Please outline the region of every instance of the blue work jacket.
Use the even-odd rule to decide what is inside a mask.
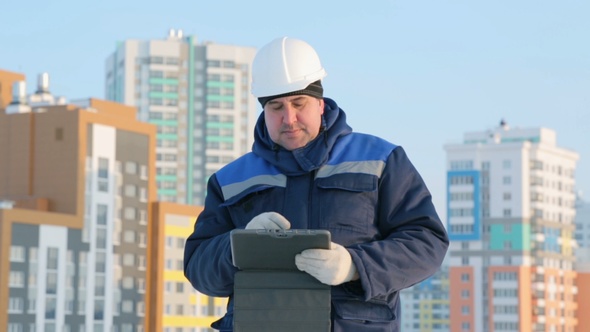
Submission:
[[[224,167],[210,177],[204,209],[197,219],[193,233],[188,237],[184,254],[185,275],[195,288],[203,294],[230,298],[226,315],[212,326],[223,331],[232,331],[233,309],[232,299],[234,275],[237,270],[232,264],[229,235],[232,229],[245,227],[248,222],[261,213],[273,211],[281,214],[289,220],[293,229],[328,229],[331,233],[333,241],[347,248],[358,271],[359,279],[332,287],[332,331],[398,331],[400,327],[399,291],[430,277],[440,266],[448,247],[447,234],[434,208],[429,190],[401,147],[374,136],[353,132],[346,122],[345,114],[332,99],[325,98],[325,107],[320,134],[304,147],[291,151],[286,150],[274,144],[267,133],[263,114],[259,117],[255,132],[255,142],[252,151]]]

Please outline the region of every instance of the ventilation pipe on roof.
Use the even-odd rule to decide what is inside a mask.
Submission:
[[[26,104],[26,82],[24,81],[17,81],[13,83],[13,85],[12,89],[13,95],[11,104]]]
[[[31,110],[31,106],[27,105],[26,92],[26,81],[17,81],[13,83],[13,91],[12,89],[13,94],[12,101],[7,107],[5,111],[6,114],[29,113]]]
[[[38,88],[36,92],[38,94],[45,93],[49,93],[49,74],[46,72],[39,74],[38,79]]]

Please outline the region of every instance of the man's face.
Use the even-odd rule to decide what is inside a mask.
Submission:
[[[307,95],[295,95],[273,99],[265,104],[264,110],[267,129],[272,140],[287,150],[293,150],[304,146],[311,141],[318,135],[321,123],[321,116],[324,111],[324,101]]]

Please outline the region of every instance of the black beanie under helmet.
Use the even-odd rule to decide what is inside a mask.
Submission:
[[[282,94],[258,98],[258,100],[264,109],[265,104],[269,101],[274,99],[288,96],[299,95],[308,95],[316,98],[323,99],[323,88],[320,80],[318,80],[309,84],[305,89],[295,91]]]

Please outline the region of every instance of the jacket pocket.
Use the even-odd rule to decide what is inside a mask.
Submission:
[[[333,301],[334,309],[336,316],[345,320],[352,320],[362,322],[386,322],[388,323],[393,321],[397,318],[390,307],[385,304],[374,303],[354,300],[338,300]]]
[[[374,225],[375,219],[375,213],[377,202],[377,177],[369,174],[339,174],[324,178],[320,178],[316,179],[316,184],[319,189],[319,198],[320,222],[321,228],[325,228],[336,231],[336,234],[341,233],[358,233],[365,234],[369,233],[369,227]]]
[[[263,212],[267,212],[271,209],[282,206],[283,200],[283,195],[277,193],[284,189],[266,185],[261,185],[249,189],[231,198],[220,205],[220,207],[226,208],[230,214],[236,228],[244,227],[251,219]]]

